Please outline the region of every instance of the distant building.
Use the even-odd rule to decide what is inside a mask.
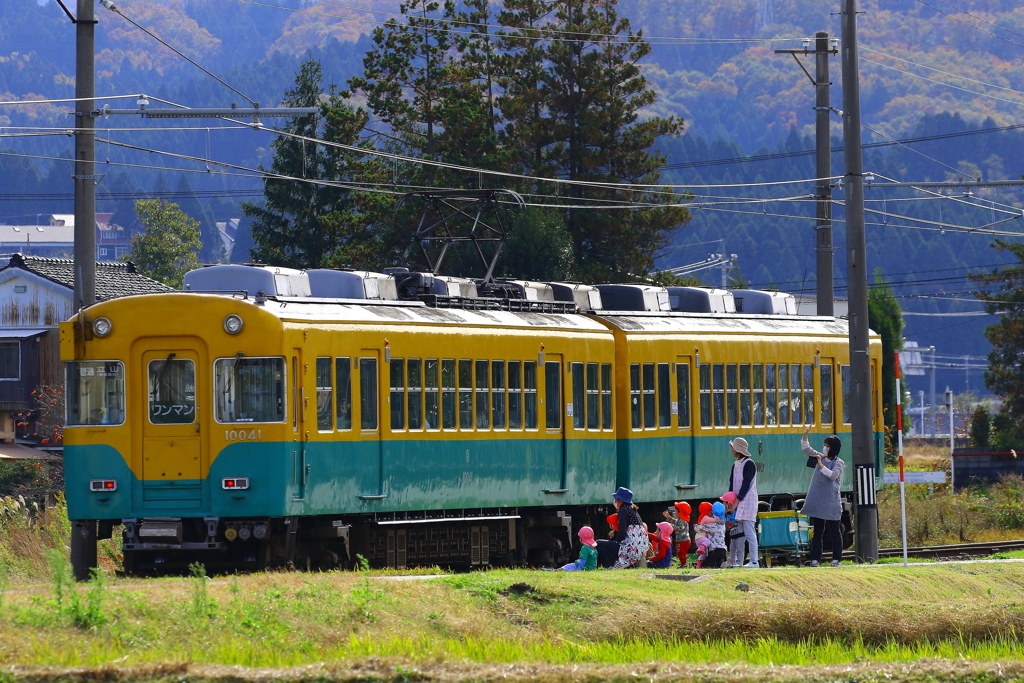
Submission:
[[[241,220],[240,218],[232,218],[226,221],[220,221],[216,222],[216,227],[220,236],[225,252],[229,258],[232,253],[233,247],[236,240],[238,228]]]
[[[0,441],[35,441],[37,412],[32,392],[44,387],[64,387],[63,367],[59,352],[59,323],[71,317],[75,312],[73,301],[74,270],[72,260],[42,257],[15,253],[0,270]],[[139,274],[131,262],[97,262],[96,282],[97,300],[132,294],[172,291],[169,287]],[[14,415],[27,414],[20,422],[29,422],[16,430]],[[0,226],[1,231],[11,226]]]
[[[73,214],[44,214],[48,223],[41,225],[0,225],[0,254],[18,253],[35,256],[58,258],[72,258],[74,249],[74,232],[75,222]],[[121,226],[111,223],[113,213],[96,213],[96,237],[97,261],[111,261],[119,259],[129,253],[131,246],[131,233]]]

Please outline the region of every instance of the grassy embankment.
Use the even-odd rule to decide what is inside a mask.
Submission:
[[[901,663],[928,657],[1006,662],[1023,660],[1019,640],[1024,628],[1024,563],[966,565],[704,572],[707,577],[695,582],[659,581],[638,571],[573,574],[518,570],[482,572],[423,580],[395,580],[393,573],[266,574],[211,580],[200,576],[143,580],[110,578],[77,588],[63,580],[7,588],[0,614],[0,664],[21,666],[137,666],[187,663],[255,667],[293,667],[322,662],[345,664],[377,658],[399,667],[434,665],[443,662],[479,664],[556,664],[730,663],[759,666],[827,666],[860,662]],[[749,592],[735,590],[738,581],[749,583]]]

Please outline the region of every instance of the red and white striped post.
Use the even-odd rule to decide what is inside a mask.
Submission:
[[[902,401],[899,354],[895,352],[895,366],[896,388],[897,406],[896,404],[899,480],[901,507],[903,562],[904,566],[908,566],[907,535],[905,497],[902,425]]]

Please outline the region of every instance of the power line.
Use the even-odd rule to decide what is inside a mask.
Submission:
[[[1024,34],[1019,33],[1007,28],[998,25],[981,17],[975,15],[951,4],[945,0],[939,0],[943,4],[955,10],[973,18],[1000,29],[1001,30],[1018,36],[1024,38]]]
[[[936,84],[966,92],[991,99],[1022,106],[1023,102],[998,97],[982,92],[969,89],[922,76],[918,74],[894,67],[872,60],[866,59],[862,57],[861,61],[895,71]]]
[[[1024,44],[1019,43],[971,24],[948,12],[929,3],[924,0],[917,0],[921,3],[951,18],[952,19],[981,32],[1020,47],[1024,47]]]
[[[669,170],[762,161],[815,155],[816,150],[799,150],[801,151],[784,152],[701,161],[685,162],[664,165],[658,170]],[[1008,131],[1024,128],[1024,124],[1012,125],[942,134],[899,139],[889,138],[890,142],[876,142],[862,145],[863,149],[886,147],[897,145],[961,137],[987,133]],[[842,145],[830,148],[832,153],[841,153],[843,149]]]
[[[1014,93],[1015,94],[1024,95],[1024,91],[1015,90],[1015,89],[986,82],[926,65],[907,59],[888,54],[862,45],[860,49],[870,52],[892,59],[907,63],[915,66],[933,71],[952,77],[968,81],[989,87]]]

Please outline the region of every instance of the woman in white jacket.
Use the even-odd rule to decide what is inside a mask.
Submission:
[[[815,567],[819,566],[823,551],[823,543],[826,524],[831,538],[832,552],[831,566],[836,567],[840,565],[842,558],[842,536],[840,524],[843,509],[840,492],[840,483],[844,466],[844,461],[838,458],[841,447],[841,440],[835,435],[827,437],[824,442],[822,453],[810,447],[807,436],[810,430],[809,426],[805,429],[801,443],[802,452],[808,457],[807,467],[814,467],[814,473],[801,512],[810,518],[813,529],[810,551],[810,566]]]

